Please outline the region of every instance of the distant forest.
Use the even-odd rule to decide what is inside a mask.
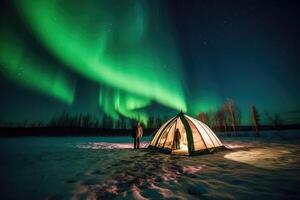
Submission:
[[[254,130],[259,134],[261,123],[261,116],[263,115],[269,122],[268,127],[275,129],[279,129],[285,126],[283,118],[278,114],[270,114],[267,112],[260,113],[252,103],[249,108],[249,113],[251,117],[251,124],[248,126],[241,126],[242,114],[239,108],[237,107],[232,99],[227,99],[217,110],[206,112],[199,112],[197,116],[194,117],[205,123],[215,131],[229,132],[234,131],[232,132],[240,131],[244,127],[250,128]],[[81,114],[71,115],[64,111],[59,115],[54,117],[48,122],[40,122],[30,123],[26,121],[22,123],[4,122],[0,123],[0,127],[12,127],[21,128],[19,127],[27,128],[34,127],[69,128],[91,128],[114,129],[133,129],[136,125],[139,119],[129,119],[121,115],[118,120],[114,120],[110,117],[105,115],[101,118],[90,114]],[[147,125],[141,124],[148,129],[158,129],[169,117],[150,116]]]
[[[116,129],[131,129],[135,127],[139,121],[138,119],[130,119],[123,116],[120,116],[119,120],[113,120],[110,116],[105,115],[101,118],[95,116],[90,114],[79,114],[71,115],[65,111],[58,116],[53,117],[49,122],[29,122],[25,121],[21,123],[7,122],[0,122],[0,127],[61,127],[66,128],[70,127],[75,128],[93,128]],[[154,129],[160,127],[164,121],[165,121],[169,118],[165,117],[156,117],[150,116],[148,122],[147,126],[144,124],[141,125],[150,129]]]

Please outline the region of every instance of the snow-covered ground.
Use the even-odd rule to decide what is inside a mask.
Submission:
[[[151,152],[146,149],[132,150],[132,139],[128,137],[114,137],[110,138],[94,137],[40,137],[0,138],[0,157],[1,161],[0,170],[0,199],[119,199],[251,199],[255,198],[264,199],[300,199],[300,143],[299,139],[300,131],[290,131],[285,133],[283,138],[275,132],[265,132],[262,138],[258,139],[251,137],[220,137],[224,144],[233,149],[213,154],[193,157],[177,156]],[[142,146],[146,147],[150,138],[143,138]]]

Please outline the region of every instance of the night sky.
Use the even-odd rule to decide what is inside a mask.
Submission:
[[[224,0],[155,1],[129,0],[102,1],[92,0],[86,1],[16,0],[1,2],[0,57],[0,118],[0,122],[46,121],[66,110],[69,114],[88,113],[101,117],[105,114],[116,120],[122,115],[128,118],[139,118],[145,122],[151,115],[170,116],[181,110],[193,116],[199,113],[218,109],[227,98],[232,98],[241,111],[243,124],[249,124],[249,107],[252,102],[261,113],[262,117],[264,112],[279,113],[286,123],[300,123],[299,73],[300,57],[299,23],[300,15],[298,1]]]

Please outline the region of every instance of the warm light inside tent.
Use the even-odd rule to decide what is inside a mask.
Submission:
[[[183,141],[185,140],[181,140],[180,143],[180,148],[178,149],[174,149],[172,150],[172,154],[184,154],[182,155],[188,154],[188,147],[186,142]]]
[[[180,149],[181,150],[188,150],[188,146],[187,145],[182,143],[182,142],[181,140]]]
[[[163,150],[172,154],[181,155],[191,155],[197,153],[203,153],[203,151],[209,152],[220,149],[224,146],[221,142],[209,127],[203,123],[182,113],[180,113],[162,125],[156,133],[149,146],[149,148]]]

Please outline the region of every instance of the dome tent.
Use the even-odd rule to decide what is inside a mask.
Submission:
[[[169,153],[173,154],[186,155],[193,155],[200,154],[209,153],[225,149],[224,145],[222,143],[210,128],[205,124],[181,112],[174,117],[169,120],[160,127],[156,133],[150,144],[148,148],[153,149],[160,150]],[[177,139],[178,146],[175,145],[175,134],[177,128],[180,136]]]

